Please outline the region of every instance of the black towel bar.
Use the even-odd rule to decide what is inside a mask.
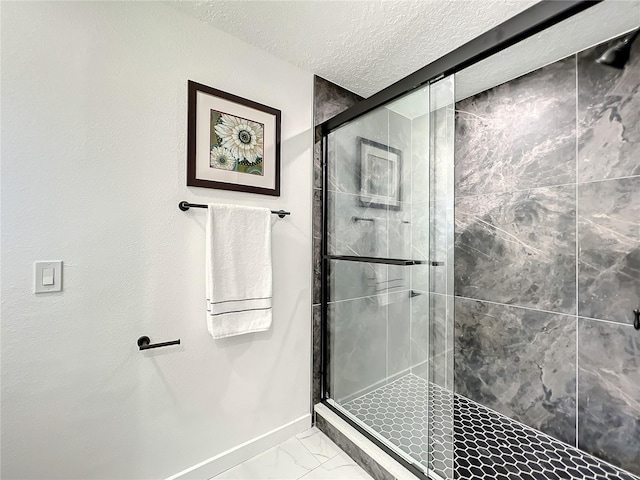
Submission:
[[[184,201],[179,202],[179,209],[186,212],[190,208],[208,208],[207,204],[195,204]],[[292,213],[282,210],[277,211],[271,210],[271,213],[277,215],[282,218]]]
[[[180,345],[180,339],[174,340],[175,341],[163,342],[154,344],[150,344],[150,338],[147,336],[142,336],[137,340],[137,344],[140,350],[146,350],[161,347],[173,345]]]

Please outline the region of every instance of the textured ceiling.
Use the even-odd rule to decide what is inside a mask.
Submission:
[[[340,1],[317,0],[279,1],[217,1],[178,1],[169,3],[175,7],[226,32],[365,97],[369,96],[424,66],[534,4],[538,0],[394,0],[378,1],[362,0]]]

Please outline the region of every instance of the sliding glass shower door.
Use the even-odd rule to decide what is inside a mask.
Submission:
[[[325,206],[326,237],[325,276],[326,367],[325,372],[325,401],[408,464],[415,472],[452,479],[452,369],[453,167],[453,77],[448,77],[376,109],[329,133],[325,144],[327,151]]]

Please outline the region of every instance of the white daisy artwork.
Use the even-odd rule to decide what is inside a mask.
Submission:
[[[189,80],[188,85],[188,131],[187,154],[187,186],[230,190],[276,196],[280,196],[280,156],[281,110]]]
[[[210,167],[256,175],[263,175],[264,128],[263,124],[211,109],[210,136]]]

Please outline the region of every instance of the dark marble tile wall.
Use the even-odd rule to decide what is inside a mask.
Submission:
[[[543,186],[558,185],[575,182],[576,169],[575,165],[576,85],[575,58],[570,57],[457,103],[456,112],[455,192],[457,196],[513,191]]]
[[[455,289],[456,295],[506,304],[518,305],[561,313],[575,313],[576,289],[576,256],[575,221],[576,209],[575,186],[543,187],[506,193],[456,197],[456,214]]]
[[[606,68],[593,61],[616,40],[587,50],[456,104],[455,175],[455,294],[455,391],[636,474],[640,474],[640,335],[632,326],[632,310],[640,305],[640,150],[640,44],[635,45],[629,65],[622,71]]]
[[[633,323],[633,309],[640,307],[640,176],[629,178],[615,179],[582,184],[578,185],[578,201],[579,207],[578,226],[580,250],[578,268],[579,290],[578,294],[579,312],[581,316],[607,320],[629,324]]]
[[[617,43],[617,39],[584,51],[578,54],[578,115],[579,121],[578,166],[579,181],[583,182],[636,175],[640,175],[640,42],[636,41],[632,49],[630,59],[624,70],[606,68],[594,62],[604,51]]]
[[[578,447],[640,476],[640,333],[631,326],[633,308],[640,308],[640,204],[637,199],[640,189],[640,44],[634,44],[629,62],[623,71],[606,68],[592,61],[618,40],[613,40],[578,54],[578,225],[578,312],[579,318],[578,367]]]
[[[578,406],[578,446],[583,449],[615,465],[619,465],[631,472],[640,476],[640,336],[633,326],[603,322],[580,318],[578,324],[579,337]]]
[[[321,140],[320,129],[316,127],[314,148],[313,191],[313,204],[312,208],[313,226],[313,311],[312,315],[313,327],[312,349],[313,353],[312,370],[312,396],[311,400],[312,406],[319,402],[321,397],[321,348],[320,325],[321,310],[319,305],[321,301],[321,251],[322,229],[322,171]],[[358,102],[362,97],[320,77],[314,76],[314,125],[318,125]]]
[[[473,300],[456,298],[455,349],[455,386],[457,392],[517,420],[571,444],[575,444],[576,400],[576,321],[574,316],[562,315]]]

